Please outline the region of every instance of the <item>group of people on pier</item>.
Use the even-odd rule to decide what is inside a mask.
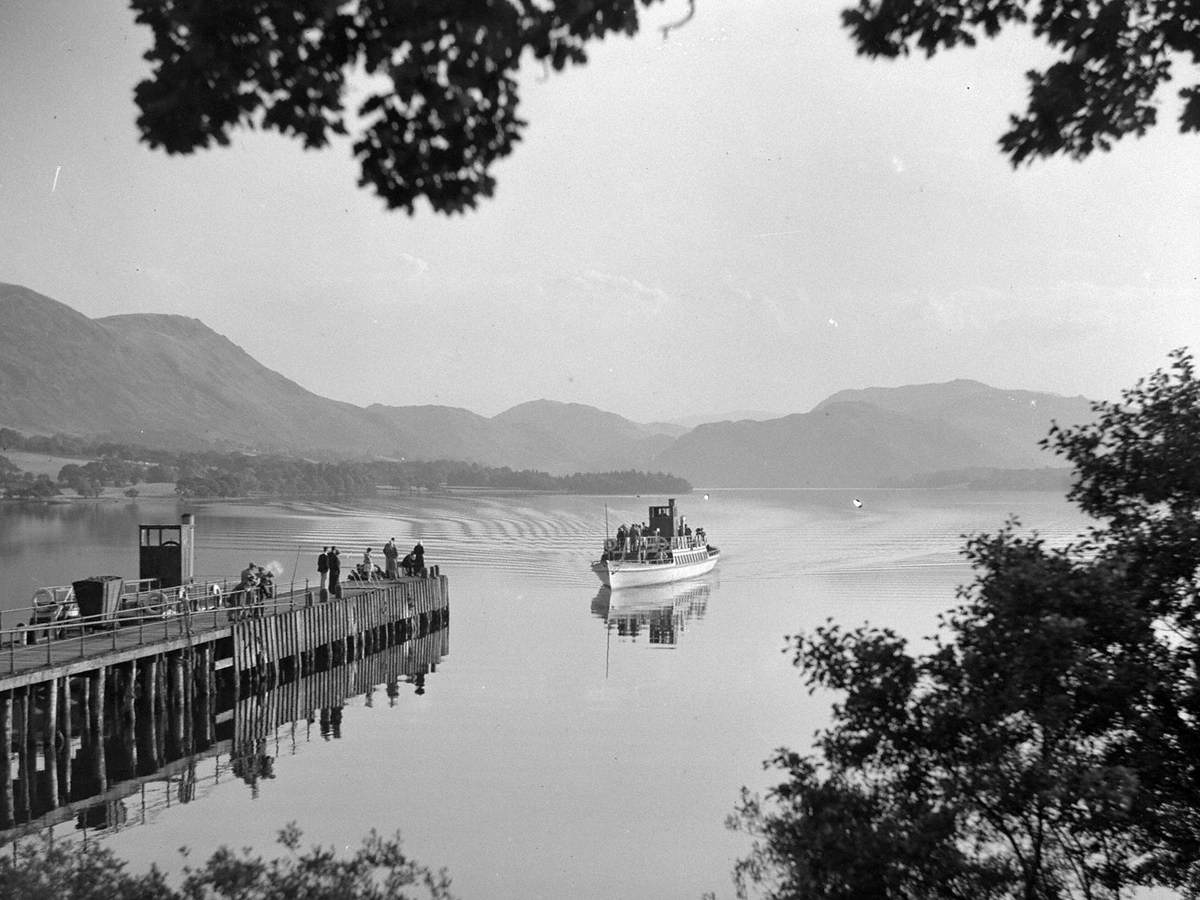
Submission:
[[[252,561],[240,574],[241,581],[234,591],[245,591],[244,597],[251,603],[258,603],[274,597],[274,574],[271,569],[258,565]]]
[[[424,546],[419,540],[410,552],[401,558],[394,536],[381,548],[385,566],[382,570],[372,559],[373,548],[367,547],[360,562],[349,573],[348,580],[363,581],[395,580],[401,573],[405,576],[425,576],[427,572],[424,559]],[[320,580],[321,597],[332,596],[341,599],[342,593],[340,552],[336,546],[325,546],[317,558],[317,569]]]

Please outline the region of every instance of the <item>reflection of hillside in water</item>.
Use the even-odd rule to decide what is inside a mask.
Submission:
[[[427,677],[449,651],[448,626],[438,630],[252,694],[237,697],[229,690],[179,716],[139,714],[131,729],[115,715],[102,737],[89,736],[86,729],[77,730],[68,753],[61,748],[48,759],[42,741],[33,742],[14,769],[5,798],[5,821],[0,824],[0,846],[33,835],[55,834],[54,827],[68,823],[85,838],[152,822],[162,810],[199,800],[233,777],[242,780],[256,797],[260,780],[275,778],[278,759],[295,755],[306,742],[341,739],[343,710],[348,700],[362,696],[366,707],[381,705],[380,686],[390,707],[408,686],[423,695]],[[56,770],[52,779],[46,763]]]
[[[591,604],[592,613],[606,622],[607,628],[619,638],[632,642],[645,641],[658,647],[674,647],[690,621],[703,619],[712,585],[702,581],[619,589],[602,588]]]

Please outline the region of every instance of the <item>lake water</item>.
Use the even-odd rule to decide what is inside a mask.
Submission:
[[[607,527],[646,518],[646,506],[663,498],[534,496],[394,497],[354,506],[137,503],[0,507],[0,594],[7,610],[29,602],[34,587],[99,574],[137,574],[137,524],[177,521],[183,511],[197,514],[197,573],[229,575],[252,561],[315,580],[315,557],[323,544],[337,544],[351,561],[393,536],[402,548],[423,541],[428,561],[449,576],[452,615],[446,654],[419,693],[408,684],[393,698],[380,691],[351,700],[342,711],[339,735],[306,722],[280,730],[274,745],[273,776],[250,786],[210,759],[199,763],[204,784],[190,803],[172,799],[171,784],[153,779],[124,803],[123,826],[96,835],[139,871],[152,862],[176,871],[181,845],[201,859],[222,843],[272,853],[275,832],[294,820],[310,842],[351,847],[370,829],[402,833],[405,849],[426,866],[447,868],[461,898],[698,898],[705,890],[732,897],[730,873],[747,842],[723,827],[743,784],[760,791],[773,781],[760,765],[781,744],[804,750],[826,719],[830,696],[808,696],[783,650],[785,636],[833,619],[889,625],[916,642],[928,635],[970,574],[959,555],[963,533],[997,530],[1011,514],[1055,543],[1065,543],[1087,522],[1060,497],[1051,494],[875,491],[714,491],[679,498],[682,512],[723,550],[721,563],[711,575],[672,587],[607,594],[588,569]],[[55,827],[56,840],[73,833],[69,823]]]

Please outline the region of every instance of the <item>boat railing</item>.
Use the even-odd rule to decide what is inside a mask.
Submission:
[[[644,548],[649,552],[655,552],[669,549],[676,550],[696,549],[705,547],[705,540],[694,534],[666,538],[656,535],[640,536],[636,538],[625,538],[623,542],[615,538],[610,538],[605,541],[604,548],[611,554],[624,555],[635,554]]]

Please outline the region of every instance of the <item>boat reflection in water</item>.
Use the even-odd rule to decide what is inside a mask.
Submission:
[[[125,721],[112,707],[102,734],[87,726],[97,717],[72,702],[70,734],[48,744],[41,729],[31,722],[13,735],[17,746],[9,778],[0,792],[0,846],[75,834],[83,839],[153,822],[162,810],[201,799],[223,782],[240,778],[256,797],[261,780],[275,778],[279,758],[294,755],[308,742],[341,738],[343,710],[348,700],[362,696],[367,707],[381,705],[376,693],[381,687],[392,706],[404,689],[424,694],[427,679],[450,649],[448,623],[438,629],[247,695],[228,690],[190,698],[173,711],[162,703],[140,702],[133,722]],[[18,720],[30,722],[18,700]]]
[[[689,622],[704,617],[711,588],[710,584],[704,581],[684,582],[623,589],[602,588],[592,602],[592,613],[604,621],[611,636],[614,632],[617,638],[633,642],[644,641],[658,648],[674,648]]]

